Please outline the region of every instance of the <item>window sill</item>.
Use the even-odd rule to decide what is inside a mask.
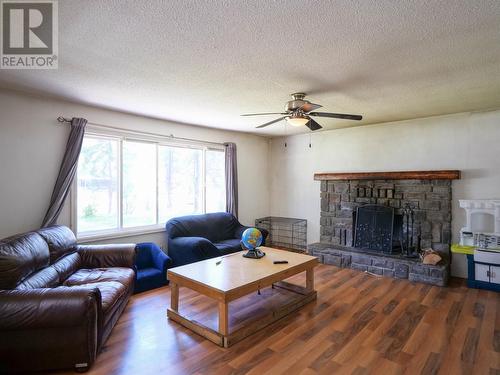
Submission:
[[[77,239],[79,243],[91,243],[99,241],[106,240],[122,238],[139,236],[149,234],[164,232],[166,228],[162,227],[147,228],[126,230],[127,231],[113,232],[103,233],[88,235],[78,235]]]

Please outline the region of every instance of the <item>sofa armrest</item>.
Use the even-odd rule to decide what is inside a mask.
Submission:
[[[266,241],[269,235],[269,231],[267,229],[256,227],[261,231],[263,238],[262,246],[266,245]]]
[[[136,253],[136,244],[111,244],[109,245],[78,245],[77,249],[82,259],[82,265],[86,268],[97,268],[120,267],[134,268],[134,264]]]
[[[87,323],[95,324],[100,307],[101,295],[97,288],[93,289],[73,287],[59,287],[51,289],[5,290],[0,291],[0,330],[8,330],[22,328],[36,328],[69,327],[76,326]]]
[[[203,260],[221,256],[221,252],[208,239],[200,237],[177,237],[169,240],[168,249],[169,255],[172,259],[174,267]]]
[[[29,371],[76,367],[81,368],[88,368],[95,360],[98,348],[99,328],[102,320],[101,315],[101,295],[98,289],[86,289],[75,287],[59,287],[52,289],[11,290],[0,291],[0,364],[0,370],[13,371]]]
[[[235,228],[234,236],[233,238],[239,239],[241,240],[243,232],[250,227],[239,225]]]
[[[165,273],[168,267],[172,262],[171,258],[160,249],[159,251],[154,253],[153,256],[153,262],[156,268],[160,270]]]

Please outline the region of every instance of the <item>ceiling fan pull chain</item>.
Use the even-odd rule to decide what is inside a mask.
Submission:
[[[312,148],[312,132],[310,132],[309,135],[309,148]]]
[[[284,126],[284,147],[287,148],[287,140],[286,142],[287,136],[287,124],[285,121]]]

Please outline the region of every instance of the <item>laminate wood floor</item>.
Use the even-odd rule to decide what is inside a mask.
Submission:
[[[166,287],[134,296],[119,321],[89,374],[302,374],[495,374],[500,375],[500,293],[466,288],[462,279],[452,279],[448,288],[443,288],[374,276],[353,270],[321,265],[316,268],[316,286],[318,299],[260,332],[227,349],[221,348],[166,318],[166,310],[170,302],[170,288]],[[181,287],[180,308],[211,324],[215,324],[216,304],[208,299]],[[254,294],[230,306],[230,314],[234,314],[233,324],[237,324],[269,302],[272,291],[265,289],[261,295]],[[297,283],[305,282],[305,275],[298,275],[288,280]]]

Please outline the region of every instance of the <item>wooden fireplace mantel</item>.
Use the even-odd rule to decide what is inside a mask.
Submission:
[[[353,172],[331,173],[314,173],[314,179],[319,181],[324,180],[451,180],[460,179],[461,175],[459,170],[435,170],[431,171],[399,171],[377,172]]]

